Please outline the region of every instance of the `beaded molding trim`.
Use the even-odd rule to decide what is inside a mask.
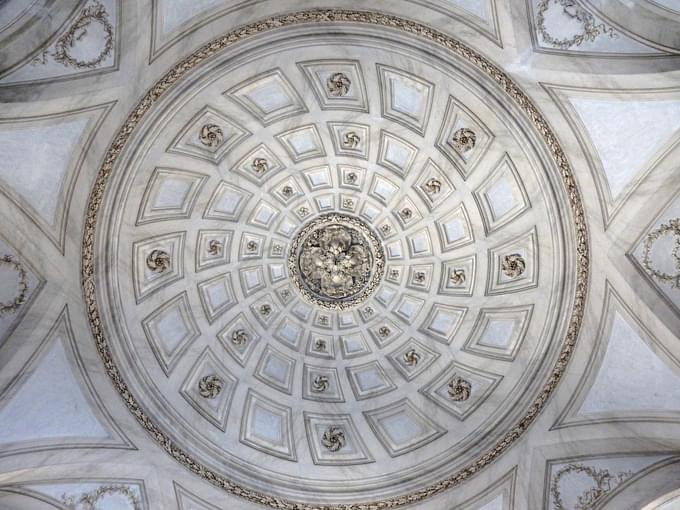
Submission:
[[[282,510],[378,510],[395,508],[420,502],[461,484],[500,456],[526,431],[539,414],[558,384],[573,353],[584,315],[589,276],[589,239],[581,198],[570,164],[552,129],[531,100],[512,79],[487,59],[457,40],[427,26],[391,15],[372,12],[335,9],[313,9],[277,16],[245,25],[232,32],[208,42],[172,68],[152,86],[134,108],[118,131],[106,153],[90,195],[83,235],[81,276],[88,317],[97,348],[113,384],[139,422],[170,455],[192,472],[228,492],[255,503]],[[112,356],[102,324],[96,296],[94,247],[98,215],[108,180],[120,155],[137,124],[166,91],[198,65],[223,50],[258,34],[283,27],[316,22],[323,23],[339,22],[377,25],[397,30],[423,38],[458,55],[488,75],[523,111],[541,136],[558,168],[568,198],[575,230],[576,250],[575,258],[576,284],[572,313],[559,356],[547,380],[522,418],[490,449],[451,476],[418,490],[394,497],[362,503],[310,504],[264,494],[235,483],[198,462],[173,442],[144,411],[130,391]]]
[[[350,309],[363,302],[374,293],[381,282],[385,271],[385,255],[381,242],[366,223],[358,218],[344,214],[332,213],[327,213],[316,218],[307,224],[296,234],[291,245],[288,256],[288,268],[291,279],[295,287],[306,300],[324,309],[331,310],[345,310]],[[330,226],[347,227],[359,232],[366,244],[362,246],[366,251],[370,251],[370,274],[363,288],[345,299],[322,298],[313,291],[306,282],[301,265],[305,242],[312,232],[322,230]]]

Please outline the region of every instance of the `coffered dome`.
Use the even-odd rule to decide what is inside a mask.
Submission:
[[[102,339],[130,393],[129,404],[165,442],[212,474],[265,494],[306,501],[378,500],[454,480],[470,462],[483,467],[521,434],[551,388],[545,382],[560,375],[555,358],[569,344],[568,329],[579,326],[573,311],[576,281],[585,269],[575,255],[573,216],[579,197],[569,196],[554,157],[559,148],[538,115],[516,87],[478,55],[448,39],[434,45],[426,28],[403,22],[411,33],[384,26],[391,20],[348,14],[321,26],[300,23],[326,14],[307,13],[282,19],[280,30],[254,27],[252,37],[225,36],[200,64],[189,59],[147,108],[127,119],[132,131],[117,147],[97,220],[97,246],[92,246],[99,291],[95,304],[103,321]]]
[[[95,0],[0,0],[0,509],[153,510],[678,510],[680,470],[680,0]]]

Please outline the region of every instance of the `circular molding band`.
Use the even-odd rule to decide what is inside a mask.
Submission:
[[[542,410],[564,373],[575,346],[583,319],[589,276],[589,245],[587,228],[580,194],[567,158],[554,133],[535,105],[511,78],[487,59],[457,40],[421,24],[394,16],[365,11],[316,9],[281,15],[249,24],[209,42],[176,65],[154,84],[134,108],[118,131],[107,151],[90,194],[83,237],[81,276],[88,317],[97,348],[109,376],[128,407],[140,423],[169,454],[191,471],[224,490],[252,502],[279,509],[294,510],[372,510],[394,508],[423,501],[460,484],[494,461],[521,437]],[[334,22],[377,25],[424,38],[462,58],[490,77],[518,106],[541,136],[558,169],[571,210],[576,248],[575,259],[575,291],[566,335],[560,345],[560,353],[546,381],[524,414],[495,445],[466,466],[446,478],[422,488],[399,496],[360,503],[330,504],[310,504],[267,495],[240,485],[222,476],[193,459],[191,454],[178,447],[141,407],[129,389],[114,360],[102,323],[98,305],[95,266],[95,237],[99,212],[107,185],[119,156],[137,125],[164,93],[196,67],[225,49],[261,33],[293,25]]]
[[[316,218],[305,225],[295,237],[288,256],[288,268],[295,286],[307,301],[326,309],[345,310],[358,305],[366,300],[376,289],[381,281],[385,271],[385,254],[382,246],[376,235],[368,225],[361,219],[344,214],[332,213],[327,213]],[[368,277],[361,287],[350,294],[339,299],[331,299],[322,292],[311,288],[302,263],[309,254],[306,250],[309,238],[320,233],[328,232],[328,228],[341,228],[341,233],[349,238],[352,231],[362,239],[362,244],[353,248],[361,248],[361,258],[365,258],[364,263],[370,267]],[[342,255],[347,253],[350,247],[348,241]],[[337,234],[331,234],[331,240],[339,240],[332,237],[341,237]]]

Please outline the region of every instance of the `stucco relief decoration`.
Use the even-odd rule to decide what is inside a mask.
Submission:
[[[345,446],[346,440],[345,435],[343,429],[337,426],[329,426],[324,432],[322,436],[321,441],[322,445],[327,449],[332,452],[337,452]]]
[[[526,263],[523,257],[520,254],[514,253],[512,254],[504,255],[503,261],[502,259],[501,269],[505,275],[511,278],[516,278],[522,275],[526,269]]]
[[[470,151],[474,148],[476,143],[477,137],[474,131],[468,128],[460,128],[454,132],[451,142],[454,148],[461,153],[465,153]]]
[[[243,345],[247,343],[249,339],[249,335],[246,331],[242,329],[238,329],[232,333],[231,339],[234,344],[239,345]]]
[[[53,51],[46,50],[38,57],[34,58],[31,64],[46,64],[48,56],[64,66],[79,69],[96,69],[112,53],[114,45],[114,30],[105,7],[99,1],[95,0],[91,4],[82,10],[74,22],[68,29],[56,42]],[[99,41],[99,52],[90,58],[79,55],[80,52],[86,55],[93,50],[86,47],[86,42],[103,30],[103,41]]]
[[[216,255],[220,255],[223,251],[223,243],[218,240],[214,239],[209,241],[207,249],[208,254],[218,256]]]
[[[465,401],[469,399],[471,395],[471,391],[472,387],[470,382],[460,377],[456,377],[449,382],[447,391],[450,398],[454,401]]]
[[[214,399],[221,392],[223,384],[222,380],[216,375],[212,374],[203,377],[200,379],[198,384],[199,394],[203,397],[207,399]]]
[[[423,188],[426,193],[434,195],[440,192],[442,187],[441,181],[435,178],[430,178],[423,184]]]
[[[163,250],[157,249],[153,249],[148,255],[146,259],[146,264],[149,269],[154,272],[158,273],[162,273],[166,271],[170,268],[171,263],[171,259],[169,254]]]
[[[18,283],[14,298],[7,302],[0,301],[0,316],[2,315],[16,312],[21,305],[25,303],[29,289],[27,272],[23,265],[11,255],[7,254],[0,258],[0,266],[7,266],[13,270],[18,276]]]
[[[412,366],[417,365],[421,357],[419,353],[417,353],[414,349],[410,349],[404,353],[403,357],[404,363],[410,366]]]
[[[662,283],[667,284],[674,288],[680,288],[680,218],[675,218],[666,223],[661,225],[646,236],[643,247],[643,253],[642,262],[645,269],[652,277]],[[671,256],[675,265],[676,273],[670,274],[655,267],[651,259],[651,254],[654,244],[660,239],[667,236],[674,236],[674,245],[671,251]]]
[[[343,146],[349,148],[357,148],[360,142],[360,137],[354,131],[350,131],[343,135]]]
[[[267,160],[263,158],[255,158],[252,162],[252,168],[256,174],[261,175],[265,173],[269,168],[269,164]]]
[[[606,35],[613,39],[619,36],[609,27],[602,23],[597,23],[593,15],[582,7],[574,0],[541,0],[536,8],[536,23],[538,31],[544,42],[549,44],[557,48],[565,50],[575,46],[579,46],[585,42],[591,42],[601,35]],[[557,37],[551,34],[546,27],[546,12],[550,9],[552,5],[557,6],[562,8],[562,14],[569,19],[577,21],[581,26],[581,32],[577,33],[570,37]]]
[[[327,308],[341,309],[364,300],[376,287],[384,271],[384,252],[377,239],[364,222],[353,217],[336,214],[320,216],[304,227],[294,240],[289,258],[289,270],[295,284],[305,297],[315,303]]]
[[[184,291],[187,282],[198,289],[201,300],[172,301],[175,306],[182,305],[182,319],[187,305],[197,308],[186,314],[200,332],[218,332],[217,339],[237,363],[229,361],[229,374],[218,368],[197,375],[192,371],[182,371],[183,384],[169,389],[176,393],[185,383],[206,407],[213,405],[237,422],[246,410],[266,409],[240,427],[228,426],[246,439],[229,443],[229,448],[193,449],[203,433],[214,428],[208,420],[185,434],[179,429],[176,434],[163,431],[166,413],[171,418],[188,407],[184,405],[179,410],[153,407],[148,391],[166,393],[166,388],[155,389],[143,379],[124,372],[142,370],[145,363],[159,363],[157,357],[132,361],[134,366],[116,365],[119,353],[129,349],[127,337],[114,328],[106,329],[113,312],[111,296],[127,292],[110,279],[96,246],[106,246],[116,228],[130,235],[136,226],[133,218],[140,208],[120,215],[120,225],[96,219],[108,210],[107,200],[116,208],[115,198],[126,177],[143,183],[151,182],[142,174],[155,166],[146,164],[153,156],[135,153],[133,147],[145,142],[148,131],[139,127],[159,122],[167,104],[181,104],[186,85],[205,79],[207,84],[218,69],[222,79],[210,83],[220,83],[220,90],[206,89],[206,94],[221,94],[226,90],[239,90],[237,80],[249,85],[260,82],[249,80],[263,72],[267,63],[244,62],[244,72],[236,78],[227,66],[217,65],[229,56],[218,52],[251,37],[253,42],[263,32],[263,47],[267,47],[268,37],[277,39],[289,26],[340,23],[337,30],[345,35],[345,24],[365,33],[367,38],[402,30],[413,38],[412,44],[441,45],[442,51],[450,51],[453,59],[469,62],[479,76],[474,77],[490,91],[495,91],[524,122],[517,122],[530,133],[517,133],[517,139],[494,132],[495,140],[524,140],[525,135],[540,144],[542,136],[545,145],[539,155],[558,187],[562,178],[565,188],[560,202],[534,202],[554,214],[563,214],[569,219],[572,212],[573,228],[556,234],[564,242],[561,251],[552,249],[553,237],[537,236],[549,248],[534,246],[531,263],[541,248],[542,261],[575,273],[560,292],[569,293],[563,301],[568,304],[572,295],[575,296],[568,324],[549,324],[544,329],[564,339],[558,354],[568,359],[581,323],[582,299],[587,294],[588,238],[578,194],[569,165],[553,133],[531,101],[511,79],[480,54],[432,28],[384,14],[343,10],[312,10],[271,17],[224,35],[183,60],[149,90],[112,139],[93,188],[83,237],[82,287],[96,344],[106,369],[129,408],[167,453],[191,471],[226,491],[270,508],[311,509],[318,493],[329,491],[325,504],[330,510],[340,507],[364,510],[369,508],[389,509],[417,503],[458,485],[508,450],[521,434],[524,434],[561,377],[562,365],[546,366],[546,374],[552,369],[541,394],[528,394],[516,403],[524,409],[524,399],[533,401],[519,417],[519,409],[504,418],[492,435],[485,432],[479,437],[497,437],[499,441],[478,446],[481,454],[450,448],[450,434],[436,435],[421,441],[420,437],[412,437],[415,446],[398,459],[407,467],[419,455],[410,452],[436,441],[441,445],[441,477],[424,487],[415,487],[416,481],[400,479],[402,471],[386,473],[394,465],[390,449],[402,446],[372,441],[366,453],[375,461],[367,462],[356,454],[361,441],[358,431],[368,431],[364,405],[354,405],[355,401],[381,396],[376,408],[406,398],[401,387],[408,386],[409,390],[420,391],[414,385],[428,383],[429,375],[415,376],[438,355],[448,362],[446,345],[432,342],[427,348],[420,342],[428,329],[439,337],[455,335],[425,321],[435,320],[430,308],[438,302],[440,318],[454,325],[458,308],[447,306],[448,298],[430,299],[447,293],[446,285],[469,284],[473,279],[474,261],[454,269],[447,255],[441,268],[431,261],[438,256],[441,231],[449,229],[465,215],[444,213],[445,203],[438,213],[439,199],[461,187],[457,174],[445,175],[438,167],[420,164],[438,151],[436,145],[420,147],[408,178],[379,164],[320,168],[315,164],[294,166],[278,165],[277,161],[286,161],[286,145],[271,144],[269,137],[237,165],[249,178],[221,185],[221,196],[205,189],[196,203],[212,200],[201,219],[199,211],[193,217],[211,222],[193,225],[199,230],[198,244],[203,258],[197,258],[201,264],[210,255],[225,255],[229,246],[238,243],[239,257],[225,257],[224,265],[209,273],[198,264],[195,275],[176,283],[161,281],[155,298],[130,304],[129,321],[139,321],[139,317],[163,317],[155,309]],[[367,89],[361,77],[370,66],[355,67],[346,75],[336,72],[347,69],[349,65],[332,69],[321,78],[315,73],[306,78],[314,87],[300,87],[301,98],[291,93],[291,101],[313,108],[313,101],[331,101],[326,87],[335,72],[338,92],[363,97],[368,105],[380,98],[377,80],[366,81]],[[329,133],[338,154],[348,134],[361,135],[357,146],[367,146],[369,118],[381,112],[364,113],[351,101],[339,98],[331,109],[348,108],[356,113],[341,117],[335,110],[315,126],[322,135],[330,121],[357,122],[341,131],[333,124]],[[336,505],[334,489],[317,485],[305,472],[318,472],[311,463],[339,466],[362,462],[362,473],[383,477],[375,487],[368,487],[350,471],[342,489],[348,497]],[[446,374],[449,377],[432,381],[432,392],[438,391],[439,405],[450,408],[456,400],[475,400],[469,414],[484,405],[485,387],[477,389],[477,378],[455,380],[456,373]],[[169,243],[150,245],[132,269],[138,270],[140,264],[147,271],[177,273],[183,267]],[[361,375],[393,365],[386,374],[394,375],[394,391],[370,394],[343,373],[344,368],[366,366]],[[271,446],[261,433],[265,431],[262,416],[279,416],[287,444]],[[262,349],[281,343],[316,359],[264,358]],[[454,153],[451,137],[460,124],[447,131],[451,124],[433,115],[439,125],[427,124],[428,133],[439,127],[437,143]],[[303,57],[298,61],[287,60],[286,68],[266,78],[285,84],[279,88],[288,94],[288,82],[302,62],[313,62]],[[257,465],[249,465],[253,448],[270,457],[272,476],[261,483]],[[299,467],[300,483],[289,492],[291,500],[281,495],[279,487],[293,461]],[[263,130],[273,134],[289,129],[299,119],[262,123]],[[247,386],[269,384],[274,391],[261,398],[259,393],[244,402]],[[203,352],[206,334],[199,334],[195,348],[184,350],[177,357]],[[219,237],[218,215],[234,223],[228,225],[234,230]],[[273,172],[282,174],[263,191],[258,181]],[[578,257],[569,258],[573,267],[560,263],[562,251],[578,250]],[[506,254],[523,248],[511,248],[494,259],[496,274]],[[482,132],[477,133],[475,151],[484,157]],[[440,221],[442,229],[421,229],[423,222]],[[370,205],[388,213],[369,220]],[[202,124],[189,124],[196,144]],[[302,430],[296,413],[310,412]],[[433,428],[445,428],[440,415],[433,416]],[[337,417],[332,419],[327,402],[337,403]],[[384,197],[376,177],[387,177]],[[428,202],[428,213],[423,216],[419,199]],[[155,224],[168,230],[178,230],[170,222]],[[301,383],[305,398],[290,389]],[[389,200],[387,184],[394,183],[394,197]],[[352,59],[354,49],[337,44]],[[448,89],[437,89],[437,97],[447,97]],[[452,236],[446,253],[459,243]],[[270,54],[273,63],[278,49],[272,44]],[[129,260],[115,263],[129,271]],[[315,115],[327,115],[326,109],[314,109]],[[376,421],[376,433],[388,426]],[[164,419],[156,423],[154,413],[161,413]],[[125,164],[129,153],[136,166]],[[418,402],[406,402],[419,412]],[[440,84],[438,76],[424,77]],[[388,290],[397,290],[391,302]],[[148,256],[153,267],[143,266]],[[426,64],[415,60],[414,69]],[[215,66],[209,65],[209,58],[215,56]],[[427,68],[443,74],[435,65]],[[119,171],[121,178],[109,178]],[[390,44],[401,44],[400,37]],[[240,473],[232,480],[229,473]],[[451,67],[446,59],[441,66]],[[306,454],[318,453],[321,459]],[[245,459],[242,464],[230,459]],[[388,57],[384,64],[394,64]],[[525,172],[518,163],[518,173]]]
[[[350,78],[343,73],[337,72],[339,73],[333,73],[327,80],[326,84],[328,92],[331,96],[338,97],[346,96],[349,92],[351,84]]]
[[[117,499],[124,498],[133,510],[142,510],[142,504],[139,497],[130,487],[122,485],[105,485],[94,490],[77,496],[72,496],[62,495],[61,501],[66,508],[70,510],[98,510],[109,507],[106,502],[107,498],[113,497]]]
[[[370,274],[371,257],[363,239],[345,226],[339,225],[332,225],[313,234],[302,247],[300,264],[302,277],[315,292],[327,298],[343,298],[352,294],[365,285]]]
[[[615,489],[621,484],[633,476],[633,473],[629,471],[621,472],[614,475],[605,469],[597,469],[593,467],[582,464],[569,464],[556,472],[553,476],[551,482],[550,490],[553,500],[553,505],[556,510],[591,510],[607,495]],[[575,506],[566,507],[561,492],[561,483],[569,476],[576,476],[587,477],[591,481],[593,485],[581,494],[577,496]]]
[[[457,286],[462,285],[466,281],[466,277],[464,269],[453,269],[449,277],[450,284]]]
[[[329,380],[327,376],[319,375],[314,378],[312,382],[312,391],[319,393],[325,392],[329,387]]]
[[[199,139],[202,144],[208,147],[214,148],[218,146],[224,140],[224,135],[222,129],[218,125],[210,123],[212,124],[207,124],[202,127],[199,135]]]

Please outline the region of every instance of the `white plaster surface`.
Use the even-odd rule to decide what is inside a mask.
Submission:
[[[111,438],[110,434],[94,413],[82,389],[82,382],[78,380],[65,352],[63,337],[57,336],[27,378],[21,382],[18,390],[9,397],[0,410],[0,443],[8,443],[57,438]]]
[[[613,198],[616,199],[628,184],[651,162],[650,158],[670,141],[680,127],[680,100],[638,101],[628,98],[617,100],[603,100],[579,97],[573,97],[569,100],[579,115],[600,157],[607,182]]]
[[[162,29],[165,34],[171,32],[190,20],[199,16],[207,11],[224,4],[223,0],[158,0],[158,11],[162,21]]]
[[[616,311],[604,358],[595,380],[579,411],[583,415],[594,414],[602,412],[629,411],[680,411],[680,370],[677,366],[672,369],[656,355],[626,318]]]
[[[505,510],[503,502],[503,494],[499,495],[491,501],[478,508],[480,510]]]
[[[450,3],[475,15],[491,24],[492,22],[491,16],[492,8],[491,0],[445,0]]]
[[[0,125],[0,177],[6,186],[16,193],[38,213],[47,224],[54,226],[57,220],[57,210],[59,206],[62,189],[68,172],[73,170],[73,165],[78,156],[79,143],[82,139],[88,124],[88,116],[81,115],[44,123],[34,122],[12,126],[6,124]]]

